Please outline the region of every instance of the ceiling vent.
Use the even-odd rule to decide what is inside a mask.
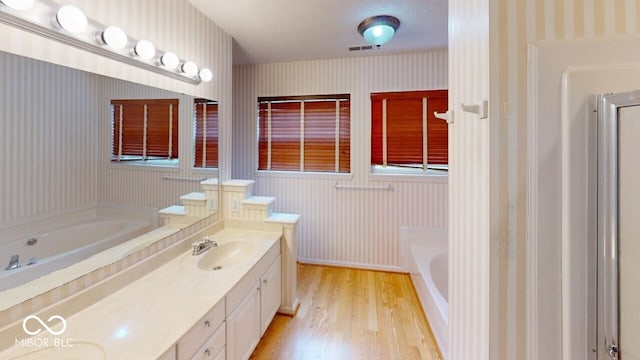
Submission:
[[[373,48],[373,46],[371,45],[366,45],[364,46],[355,46],[349,47],[349,51],[355,51],[372,50]]]

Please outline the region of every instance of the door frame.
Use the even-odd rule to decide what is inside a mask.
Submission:
[[[636,37],[604,37],[606,38],[547,42],[543,41],[529,43],[527,71],[527,169],[526,183],[527,199],[527,225],[525,257],[525,316],[526,358],[532,360],[541,358],[586,359],[595,359],[595,355],[581,328],[577,324],[579,310],[584,309],[579,317],[583,322],[587,304],[584,293],[577,294],[572,288],[575,284],[574,271],[567,273],[566,269],[571,269],[577,253],[571,251],[573,237],[566,233],[567,226],[563,222],[563,198],[568,197],[561,184],[567,179],[562,169],[564,161],[558,154],[563,145],[563,139],[550,131],[560,131],[562,118],[561,106],[563,75],[571,71],[583,71],[594,69],[601,71],[625,67],[637,72],[640,67],[640,40]],[[590,82],[584,86],[585,98],[593,94],[615,91],[626,91],[637,87],[637,80],[633,85],[630,76],[621,79]]]

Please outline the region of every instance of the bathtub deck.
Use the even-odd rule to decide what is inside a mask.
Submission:
[[[310,265],[298,265],[298,295],[301,305],[294,318],[277,314],[250,359],[297,359],[309,357],[316,359],[416,359],[435,360],[441,358],[429,326],[422,312],[408,275],[403,274]]]
[[[434,249],[426,246],[412,244],[411,249],[411,279],[418,296],[422,308],[427,317],[437,343],[443,354],[443,358],[446,358],[448,349],[448,318],[443,315],[437,305],[426,283],[426,278],[430,276],[430,262],[433,256]]]

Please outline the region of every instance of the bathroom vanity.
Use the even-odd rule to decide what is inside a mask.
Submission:
[[[126,286],[110,294],[106,294],[92,305],[66,318],[66,327],[52,319],[49,324],[54,331],[43,331],[32,339],[29,347],[16,338],[16,345],[0,353],[0,358],[15,359],[67,358],[71,356],[96,359],[248,359],[281,305],[282,291],[281,232],[226,228],[211,236],[217,245],[195,257],[190,250],[182,253],[165,264]],[[32,346],[38,342],[62,345],[45,347]],[[29,329],[38,327],[37,322],[25,324]],[[73,301],[67,301],[59,306],[73,306]],[[49,313],[41,319],[46,324]]]

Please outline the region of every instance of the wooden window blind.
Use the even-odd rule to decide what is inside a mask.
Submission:
[[[435,118],[433,112],[446,112],[448,107],[448,90],[434,90],[432,91],[420,91],[375,93],[371,94],[372,118],[371,141],[371,165],[418,167],[426,169],[429,165],[448,165],[448,126],[445,121]]]
[[[140,100],[112,100],[112,132],[113,138],[112,159],[117,161],[128,160],[178,159],[178,99],[142,99]]]
[[[259,150],[258,169],[264,170],[319,172],[337,172],[348,173],[350,169],[350,100],[349,95],[321,95],[317,96],[276,97],[258,98],[258,146]]]
[[[218,168],[218,103],[214,101],[203,99],[194,99],[194,142],[195,146],[194,151],[194,167],[201,168]]]

